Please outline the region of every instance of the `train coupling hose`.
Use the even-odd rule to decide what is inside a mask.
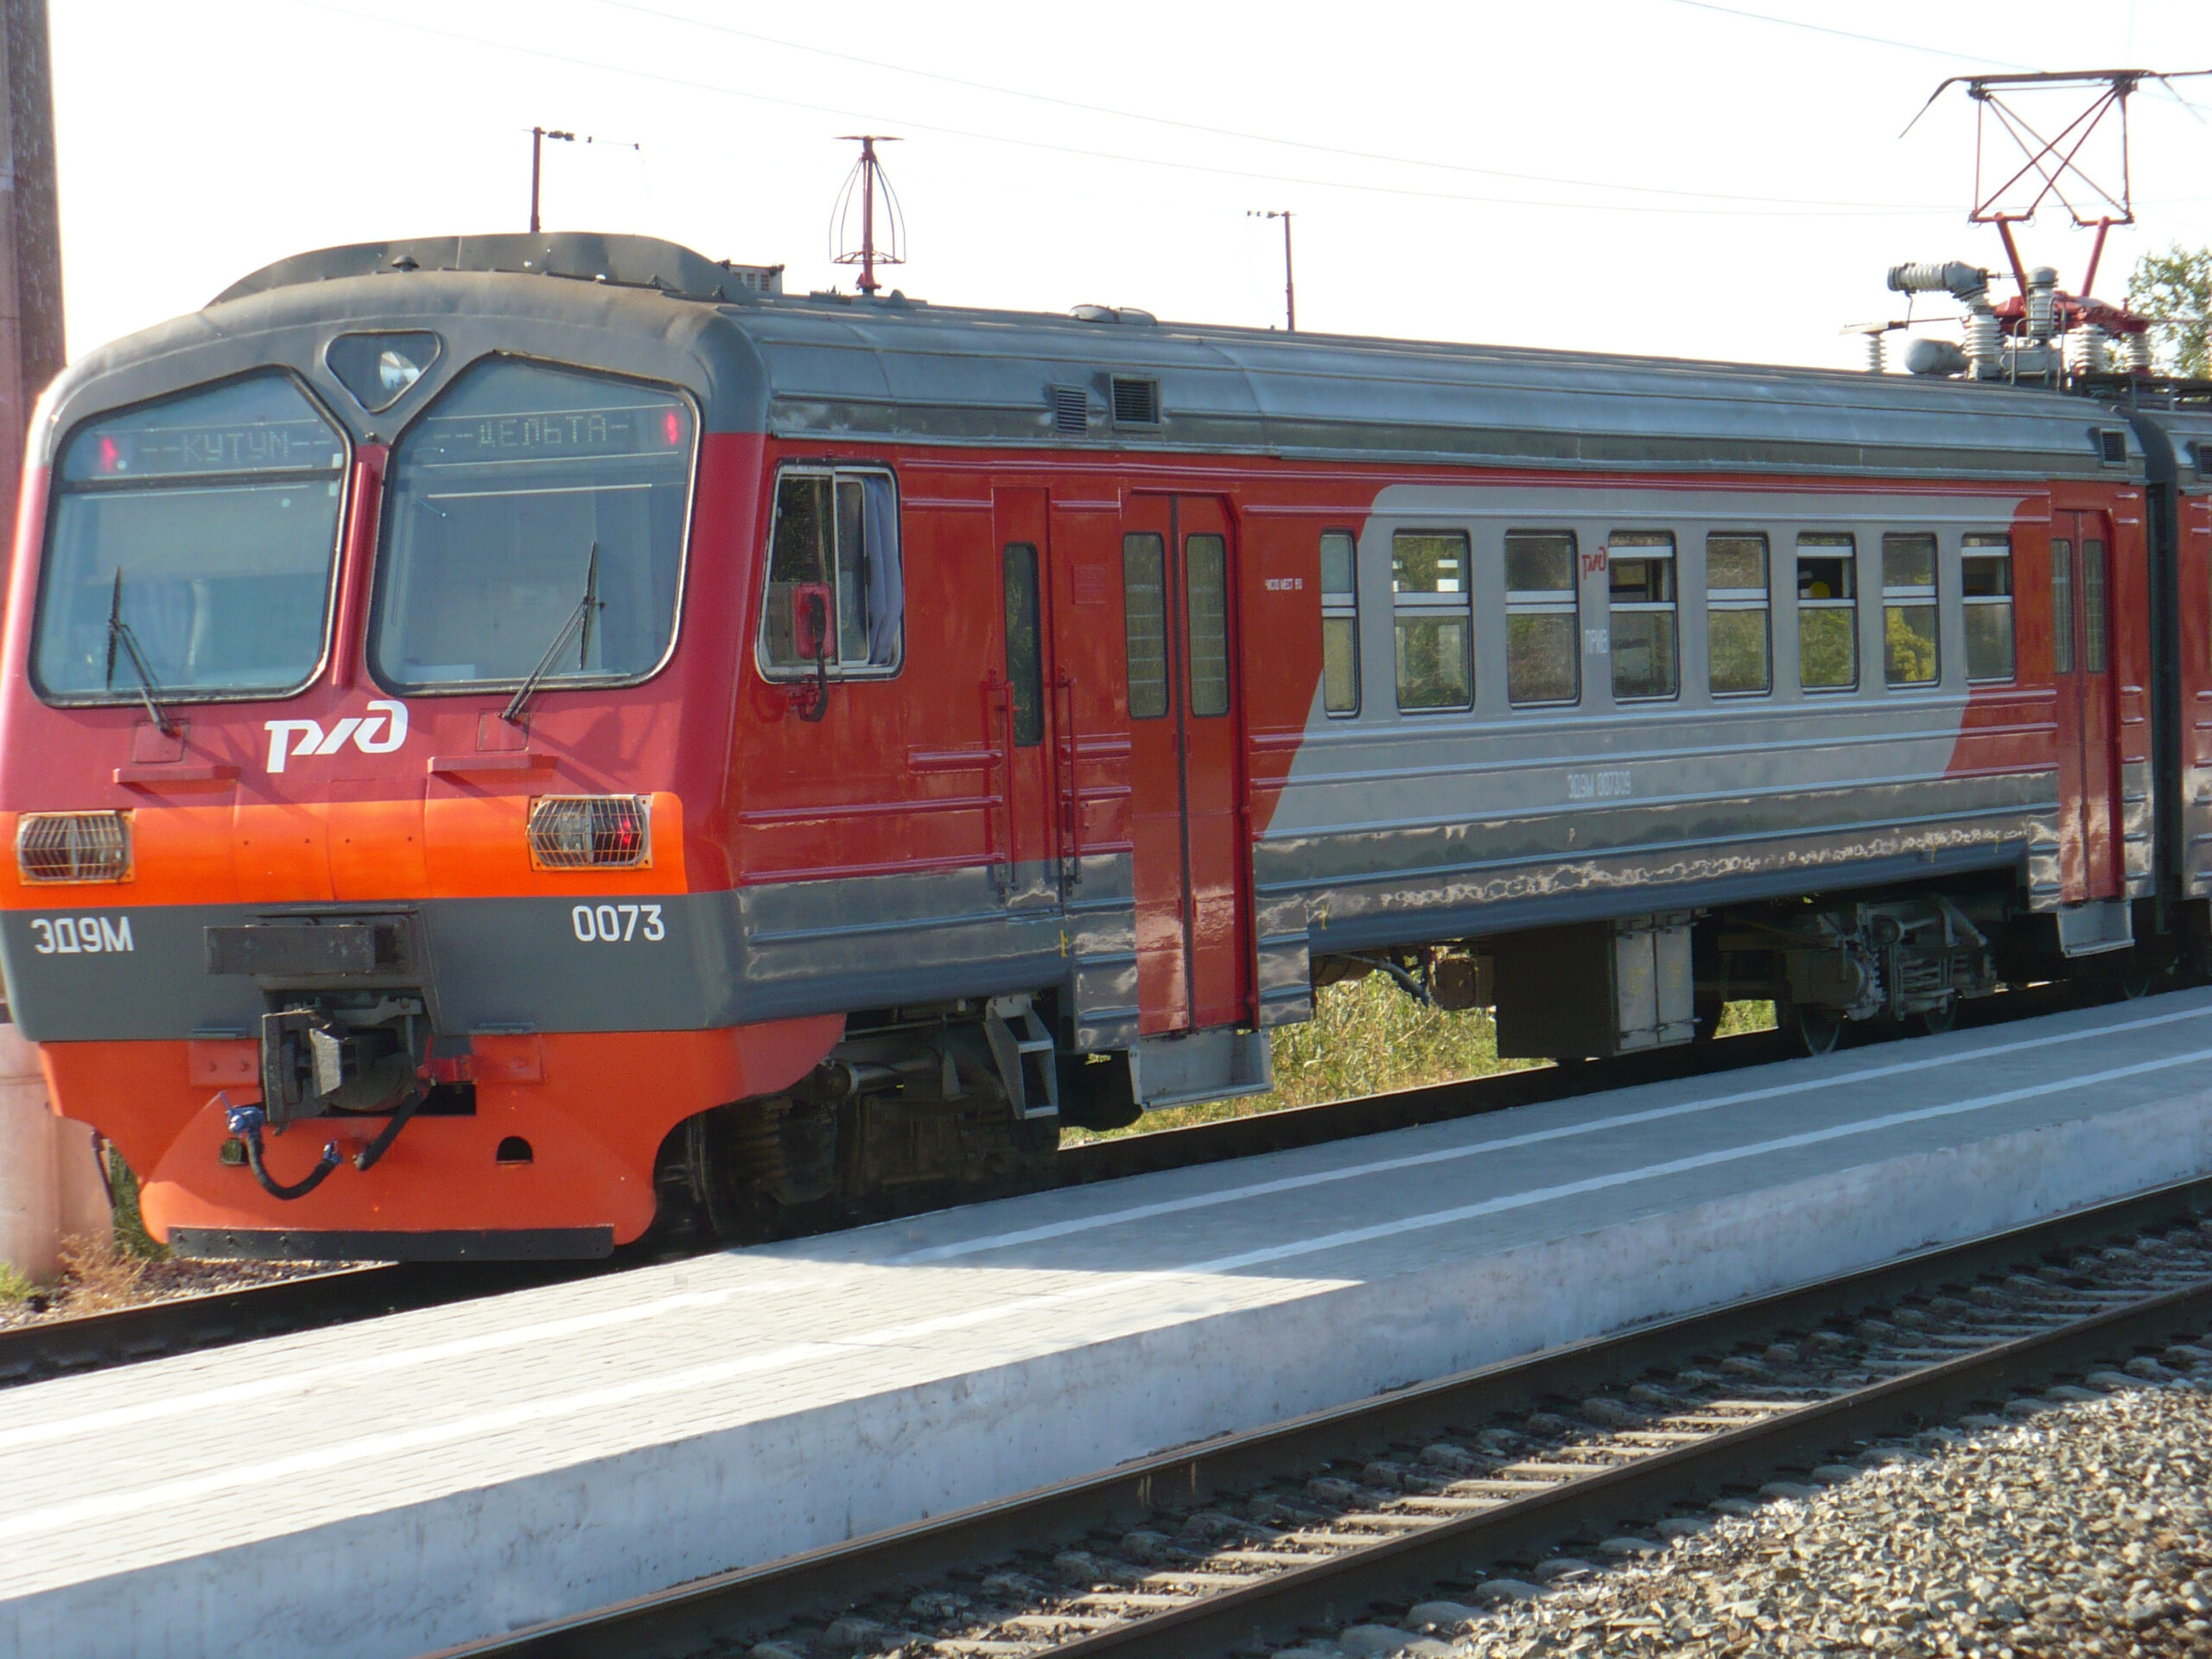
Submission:
[[[250,1168],[259,1185],[278,1200],[289,1201],[303,1198],[321,1185],[343,1159],[337,1141],[327,1142],[318,1162],[302,1180],[287,1185],[277,1181],[264,1169],[262,1134],[267,1123],[267,1113],[261,1104],[238,1106],[229,1102],[226,1094],[219,1094],[215,1100],[225,1108],[228,1131],[243,1143]]]

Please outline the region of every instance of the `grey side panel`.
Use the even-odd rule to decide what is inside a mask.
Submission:
[[[1124,1048],[1135,1040],[1140,1016],[1132,857],[1126,854],[1088,854],[1080,858],[1081,875],[1067,903],[1067,925],[1072,957],[1071,1013],[1075,1027],[1075,1048],[1084,1052]]]
[[[1631,915],[1669,904],[1710,904],[1985,868],[2056,869],[2056,775],[2032,773],[1903,783],[1732,798],[1638,804],[1492,819],[1363,828],[1267,839],[1255,852],[1255,886],[1262,909],[1296,898],[1311,918],[1311,948],[1337,950],[1497,931],[1538,922]]]
[[[1001,895],[999,866],[977,866],[952,871],[758,885],[738,890],[734,917],[741,966],[733,1000],[753,1020],[838,1009],[876,1007],[950,997],[1012,994],[1062,983],[1071,970],[1071,942],[1059,908],[1008,909]],[[1016,889],[1053,878],[1057,866],[1021,873]]]
[[[1302,1021],[1312,1018],[1313,1007],[1311,968],[1309,902],[1302,893],[1260,893],[1255,881],[1255,925],[1257,1022],[1262,1027]]]
[[[2121,803],[2125,890],[2129,898],[2151,897],[2155,887],[2153,823],[2155,817],[2153,769],[2148,761],[2130,761],[2121,766]]]
[[[1086,857],[1079,903],[1064,920],[1061,910],[1007,910],[990,866],[949,873],[789,883],[705,894],[442,900],[411,906],[109,906],[0,913],[0,952],[16,1022],[33,1040],[137,1040],[251,1033],[267,1004],[251,976],[207,972],[206,931],[292,915],[414,910],[423,917],[439,1016],[446,1030],[635,1031],[710,1028],[817,1014],[1075,985],[1075,1016],[1091,1029],[1090,1047],[1116,1046],[1135,1034],[1135,934],[1127,855]]]

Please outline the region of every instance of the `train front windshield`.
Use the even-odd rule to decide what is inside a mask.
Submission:
[[[371,662],[384,685],[405,691],[518,684],[543,665],[542,683],[611,683],[643,678],[659,666],[672,644],[692,476],[695,423],[689,403],[659,388],[515,359],[493,359],[469,369],[399,436],[387,486]]]
[[[338,543],[346,451],[343,437],[289,376],[265,373],[89,421],[72,434],[60,458],[34,644],[33,671],[40,691],[56,702],[137,702],[145,694],[168,700],[283,694],[305,684],[321,660]]]

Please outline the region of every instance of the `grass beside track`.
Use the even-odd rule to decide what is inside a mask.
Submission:
[[[1325,988],[1316,995],[1315,1016],[1309,1023],[1277,1027],[1270,1034],[1275,1087],[1264,1094],[1153,1111],[1125,1128],[1103,1132],[1068,1129],[1062,1137],[1065,1145],[1175,1128],[1549,1065],[1548,1061],[1499,1058],[1494,1022],[1487,1010],[1452,1013],[1417,1004],[1383,975],[1376,974]],[[1776,1022],[1772,1002],[1727,1003],[1718,1034],[1729,1035],[1772,1028]]]

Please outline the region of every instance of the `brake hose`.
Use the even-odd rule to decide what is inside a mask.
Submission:
[[[385,1128],[353,1160],[357,1171],[364,1173],[373,1167],[426,1101],[426,1092],[418,1086],[411,1085]]]
[[[248,1165],[257,1183],[267,1193],[282,1201],[297,1200],[315,1190],[344,1160],[336,1141],[327,1141],[316,1165],[299,1181],[287,1185],[277,1181],[267,1172],[264,1160],[263,1132],[268,1119],[262,1105],[238,1106],[218,1096],[226,1109],[228,1129],[244,1144]],[[401,1132],[426,1101],[426,1092],[418,1087],[411,1087],[382,1131],[352,1160],[356,1170],[365,1173],[380,1160]]]
[[[304,1197],[317,1188],[343,1159],[336,1141],[327,1141],[315,1166],[299,1181],[288,1185],[276,1181],[265,1169],[263,1155],[263,1130],[268,1116],[261,1105],[236,1106],[229,1103],[226,1096],[218,1095],[226,1109],[226,1122],[231,1134],[243,1141],[250,1169],[263,1190],[279,1200],[292,1201]]]

